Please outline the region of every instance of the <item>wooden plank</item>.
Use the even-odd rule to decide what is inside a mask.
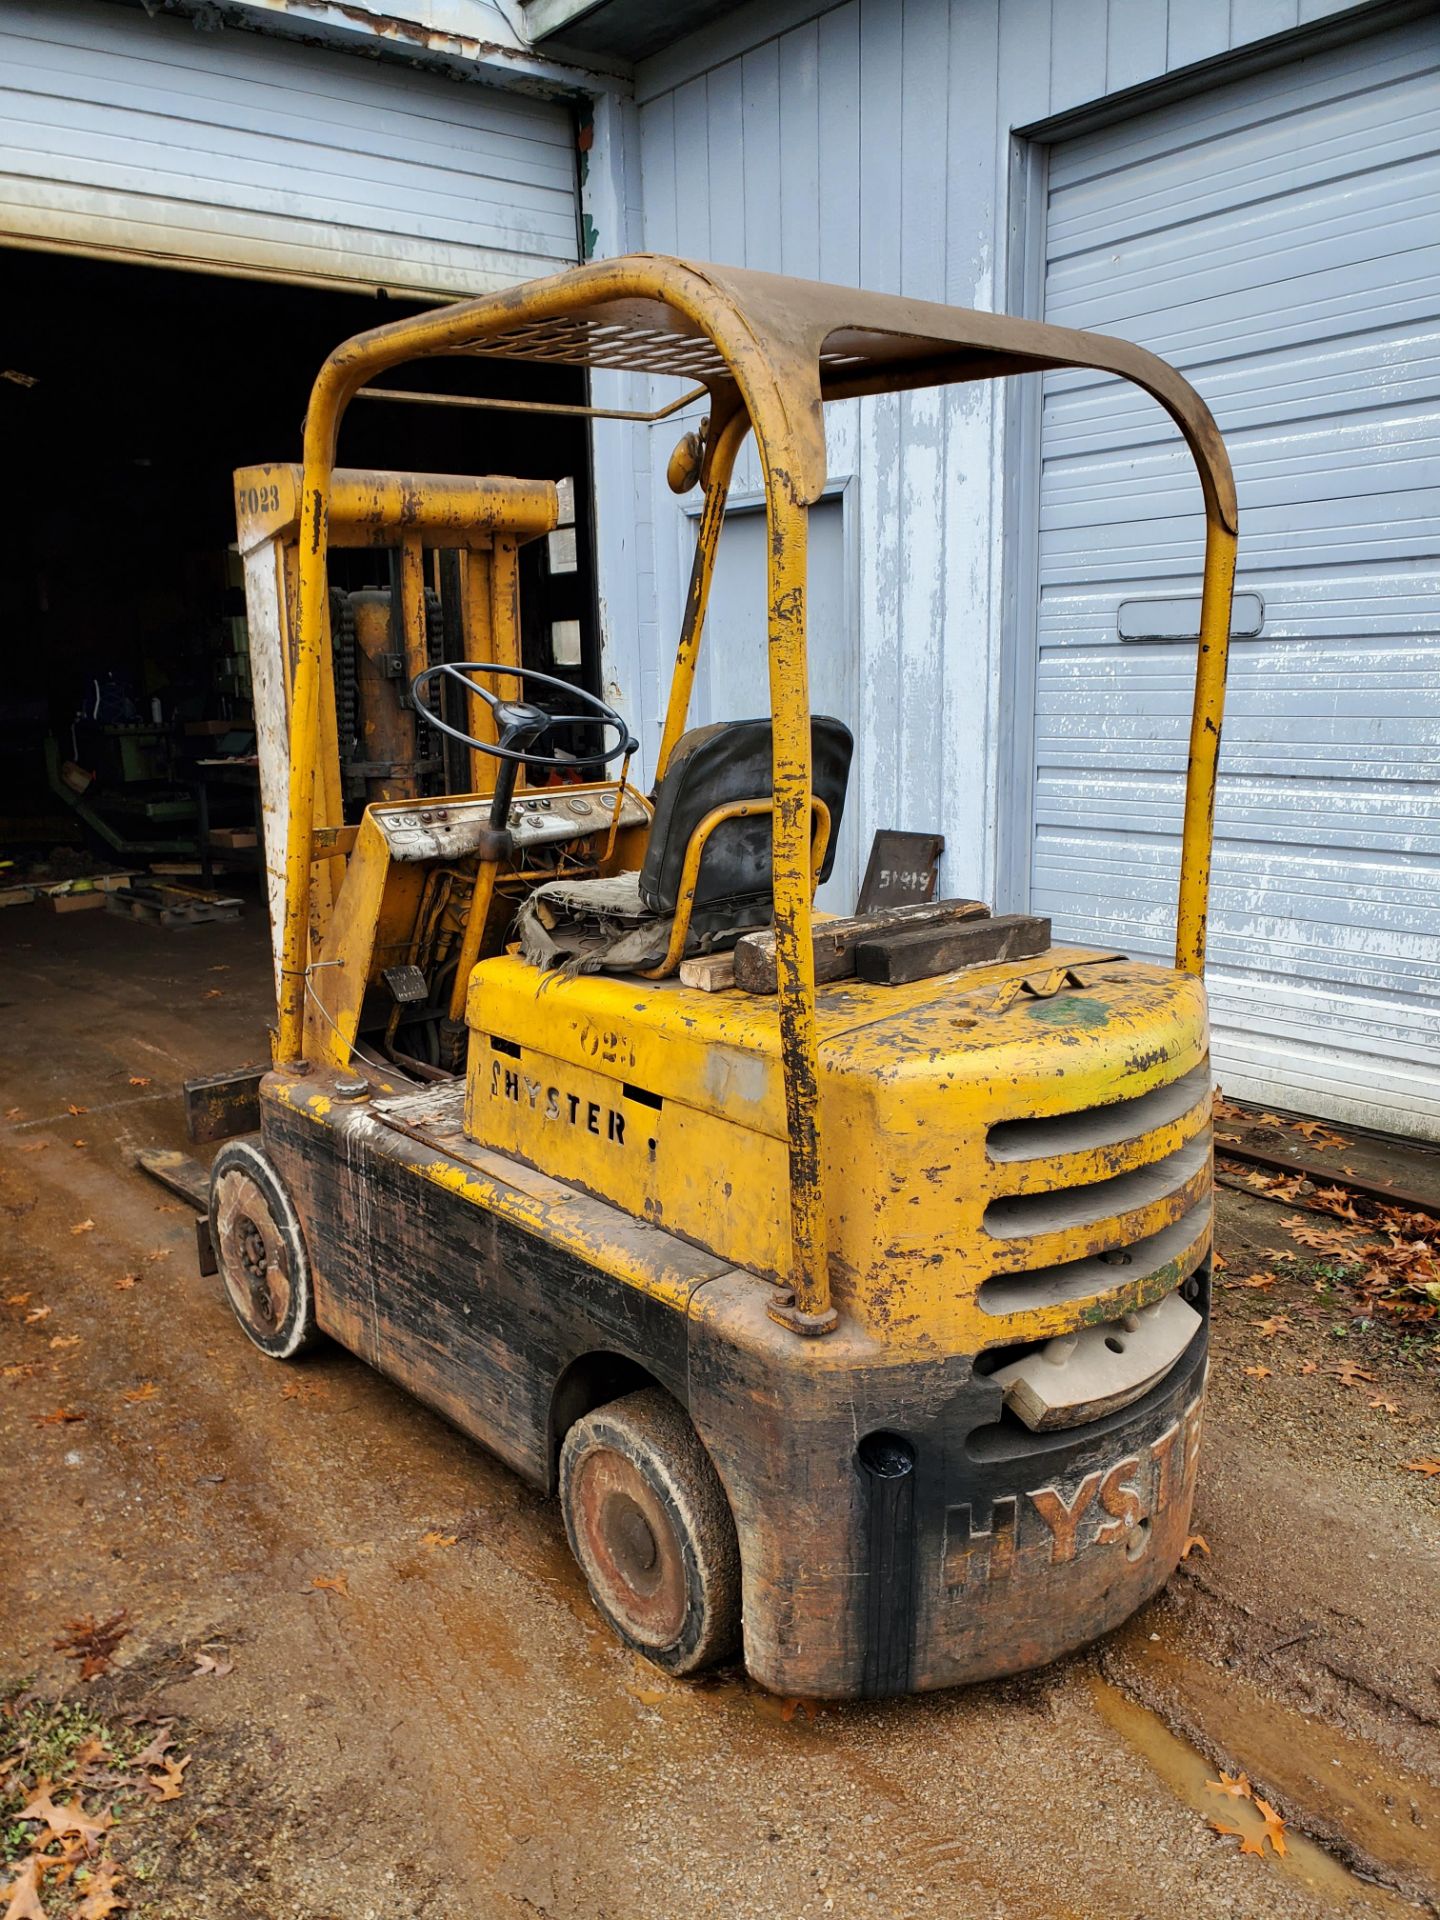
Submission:
[[[700,955],[684,961],[679,966],[679,977],[682,985],[709,993],[728,990],[737,984],[734,952]]]
[[[1027,915],[1006,915],[959,925],[887,930],[858,941],[854,951],[854,971],[859,978],[870,983],[892,985],[905,984],[972,965],[1039,955],[1051,945],[1051,920]]]
[[[855,972],[854,953],[859,942],[892,928],[948,927],[959,921],[989,918],[989,909],[981,900],[951,899],[886,910],[875,914],[817,922],[813,930],[816,984],[851,976]],[[775,937],[772,929],[742,937],[734,951],[736,985],[751,993],[770,994],[777,991]]]

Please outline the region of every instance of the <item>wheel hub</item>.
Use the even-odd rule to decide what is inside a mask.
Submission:
[[[576,1522],[584,1536],[587,1570],[604,1595],[605,1605],[640,1645],[668,1647],[683,1628],[687,1604],[687,1580],[682,1547],[659,1496],[635,1465],[617,1452],[598,1449],[581,1460],[577,1470],[573,1507]]]
[[[239,1318],[264,1336],[272,1335],[283,1325],[290,1308],[291,1288],[284,1242],[261,1187],[246,1173],[233,1169],[222,1176],[217,1191],[216,1222],[218,1243],[216,1248],[223,1279]]]

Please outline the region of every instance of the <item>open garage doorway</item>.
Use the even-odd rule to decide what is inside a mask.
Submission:
[[[0,914],[0,945],[35,913],[100,908],[98,878],[164,878],[178,892],[238,899],[243,913],[263,916],[245,600],[235,538],[232,474],[238,467],[298,459],[308,388],[325,355],[346,336],[419,308],[411,302],[38,251],[0,250],[7,297],[0,318],[0,432],[7,454],[0,483],[0,605],[7,669],[0,686],[0,895],[22,909]],[[341,431],[341,463],[414,472],[503,474],[563,482],[561,530],[522,549],[520,590],[526,663],[595,690],[598,670],[586,421],[561,415],[379,403],[353,406]],[[441,392],[583,406],[585,377],[578,369],[435,361],[386,382]],[[391,585],[385,554],[336,553],[333,584],[349,591]]]

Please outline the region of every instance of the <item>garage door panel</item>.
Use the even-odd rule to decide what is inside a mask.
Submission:
[[[285,218],[312,217],[321,200],[336,227],[368,228],[379,214],[405,224],[411,238],[521,250],[549,256],[573,234],[573,225],[540,202],[527,206],[525,195],[517,195],[502,219],[485,219],[467,195],[463,174],[437,175],[434,194],[415,209],[407,192],[379,167],[369,173],[360,166],[339,171],[335,154],[293,142],[264,161],[248,161],[241,144],[218,139],[191,145],[75,129],[62,158],[53,151],[55,124],[27,126],[12,120],[0,145],[0,167],[43,160],[43,177],[52,182],[82,186],[102,176],[110,192],[150,195],[156,181],[184,166],[184,201]],[[40,165],[23,169],[42,178]],[[222,165],[228,157],[237,164],[227,172]]]
[[[205,102],[223,117],[242,105],[259,110],[285,96],[303,102],[307,121],[317,126],[332,124],[347,137],[374,138],[377,107],[393,115],[399,138],[408,130],[431,139],[448,126],[462,142],[493,131],[566,149],[565,116],[536,118],[534,98],[433,77],[418,95],[411,70],[376,60],[298,48],[294,42],[245,33],[214,35],[195,32],[186,21],[152,21],[153,33],[112,5],[88,0],[4,0],[6,69],[45,66],[67,78],[88,76],[100,82],[95,98],[102,102],[110,97],[103,80],[112,70],[117,88],[134,85],[172,100]],[[351,68],[359,58],[363,81]]]
[[[333,158],[337,153],[382,174],[396,161],[447,171],[460,151],[484,163],[488,179],[501,180],[538,205],[556,190],[567,191],[575,171],[569,144],[556,138],[529,138],[508,128],[430,119],[401,108],[402,93],[387,100],[385,113],[376,113],[376,102],[334,101],[328,96],[288,87],[281,91],[285,109],[275,108],[276,84],[224,84],[186,68],[184,97],[194,111],[204,108],[205,121],[175,121],[175,89],[162,68],[147,60],[102,61],[94,73],[79,74],[70,64],[16,61],[6,53],[6,88],[13,96],[8,117],[49,129],[95,132],[97,119],[173,132],[177,144],[196,151],[261,157],[305,145]],[[461,97],[480,102],[480,88],[467,88]],[[116,67],[137,77],[129,82],[115,74]]]
[[[512,249],[448,248],[434,241],[397,239],[382,247],[364,230],[344,230],[323,222],[255,216],[246,212],[76,187],[39,188],[27,199],[18,191],[0,210],[0,225],[15,239],[91,252],[97,246],[97,223],[104,223],[104,252],[153,260],[169,265],[191,263],[262,278],[276,277],[302,283],[377,286],[447,297],[458,287],[511,284],[524,257]],[[554,261],[531,255],[518,277],[554,271]]]
[[[1242,524],[1237,589],[1262,595],[1263,634],[1232,643],[1208,942],[1218,1065],[1234,1091],[1359,1121],[1440,1136],[1440,242],[1440,25],[1433,16],[1279,71],[1251,77],[1057,148],[1052,155],[1046,318],[1134,338],[1180,365],[1215,409],[1235,466]],[[1171,945],[1194,652],[1189,643],[1121,643],[1117,623],[1122,600],[1198,596],[1202,553],[1197,487],[1175,430],[1152,402],[1093,375],[1047,377],[1042,428],[1032,899],[1063,935],[1163,955]]]
[[[1340,642],[1343,658],[1332,665],[1321,646],[1305,656],[1305,672],[1341,675],[1347,688],[1378,673],[1389,678],[1412,671],[1423,685],[1428,682],[1429,649],[1423,645],[1407,657],[1388,645],[1372,657],[1360,653],[1352,668],[1349,657],[1354,641],[1369,639],[1395,640],[1429,634],[1440,599],[1440,573],[1428,556],[1396,561],[1388,571],[1378,572],[1368,565],[1345,568],[1332,565],[1295,570],[1293,556],[1286,571],[1265,569],[1263,605],[1265,641]],[[1047,647],[1117,645],[1116,612],[1126,600],[1145,599],[1154,583],[1138,577],[1122,582],[1108,581],[1091,593],[1077,589],[1072,581],[1042,589],[1039,613],[1040,642]],[[1231,685],[1238,685],[1256,641],[1237,641],[1231,668]],[[1177,664],[1177,675],[1187,687],[1192,683],[1187,656]]]
[[[1440,355],[1432,335],[1414,326],[1380,330],[1355,342],[1327,342],[1324,348],[1291,350],[1274,356],[1237,356],[1225,365],[1207,367],[1207,392],[1212,405],[1224,408],[1231,434],[1291,420],[1298,411],[1378,417],[1381,410],[1430,401],[1440,384]],[[1173,439],[1173,424],[1151,401],[1137,393],[1129,404],[1129,389],[1093,385],[1052,394],[1046,413],[1047,444],[1059,458],[1076,448],[1094,454]]]
[[[1361,195],[1382,193],[1388,169],[1431,157],[1435,112],[1425,86],[1430,74],[1408,74],[1392,88],[1389,118],[1377,128],[1372,94],[1328,106],[1324,130],[1296,150],[1292,121],[1266,123],[1250,129],[1243,153],[1222,166],[1213,165],[1219,142],[1183,147],[1151,168],[1145,191],[1128,195],[1123,211],[1114,209],[1107,179],[1069,190],[1056,184],[1052,255],[1063,275],[1067,258],[1076,257],[1083,267],[1098,234],[1109,247],[1120,246],[1128,261],[1137,242],[1166,244],[1210,220],[1229,231],[1236,204],[1253,198],[1257,203],[1238,224],[1237,238],[1244,240],[1259,222],[1273,219],[1281,208],[1265,203],[1281,179],[1285,204],[1303,221],[1306,195],[1320,205],[1351,188]],[[1223,144],[1233,154],[1234,140]]]
[[[196,34],[186,21],[80,0],[45,8],[0,0],[0,231],[13,238],[301,279],[439,295],[488,291],[571,263],[577,255],[573,128],[565,106],[245,33]]]
[[[1178,141],[1173,124],[1153,115],[1138,115],[1126,124],[1079,137],[1055,149],[1051,170],[1052,188],[1062,221],[1074,193],[1095,182],[1096,205],[1104,206],[1105,183],[1126,175],[1129,194],[1151,192],[1151,179],[1165,178],[1180,154],[1201,160],[1191,187],[1203,193],[1206,181],[1235,160],[1252,128],[1281,127],[1292,152],[1297,145],[1296,128],[1302,128],[1304,143],[1325,140],[1338,115],[1348,119],[1358,105],[1382,136],[1394,107],[1393,89],[1433,72],[1440,57],[1427,42],[1402,35],[1382,35],[1353,43],[1339,52],[1297,62],[1213,90],[1203,120],[1191,120]],[[1381,102],[1384,109],[1376,114],[1366,103]],[[1306,118],[1323,107],[1324,119]]]

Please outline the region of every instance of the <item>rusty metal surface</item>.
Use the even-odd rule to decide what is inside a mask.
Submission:
[[[260,1066],[242,1068],[186,1081],[183,1091],[187,1134],[194,1143],[203,1145],[257,1130],[259,1125],[259,1083],[266,1069]]]

